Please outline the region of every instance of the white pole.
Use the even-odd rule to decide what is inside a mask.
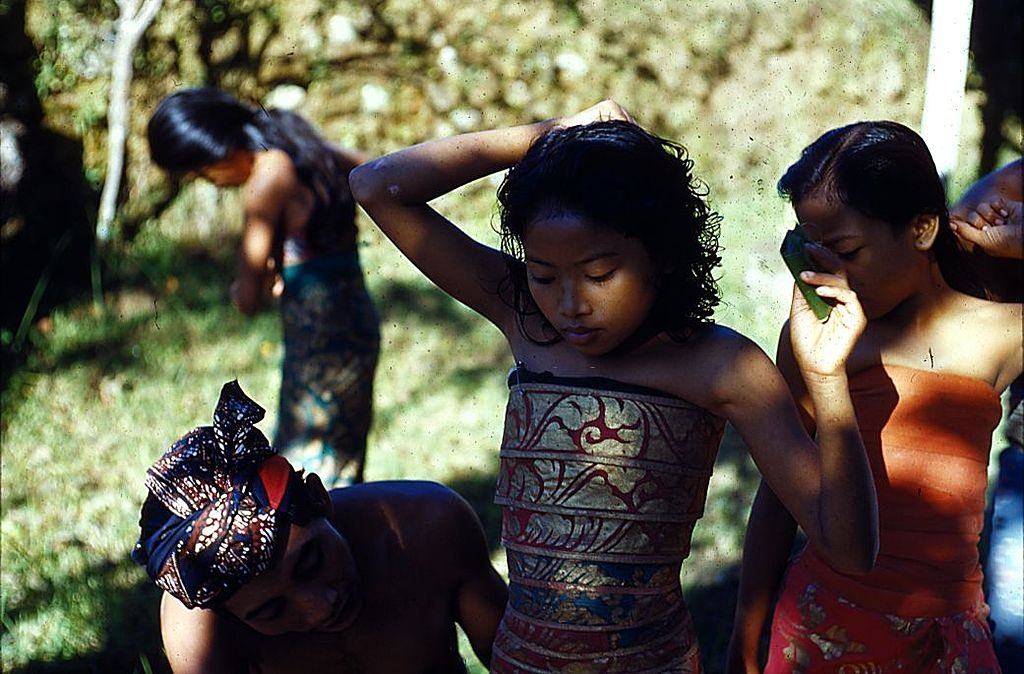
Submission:
[[[140,8],[138,0],[116,0],[120,10],[118,19],[114,53],[112,62],[111,87],[108,105],[108,163],[98,211],[96,234],[99,241],[104,244],[110,237],[125,158],[125,149],[130,113],[130,86],[133,72],[132,61],[134,51],[143,34],[153,20],[164,0],[145,0]]]
[[[928,69],[921,127],[923,136],[933,156],[940,176],[946,181],[956,166],[965,92],[973,0],[933,0]]]

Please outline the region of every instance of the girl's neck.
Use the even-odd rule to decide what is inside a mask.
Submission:
[[[909,295],[906,299],[885,315],[876,320],[891,325],[906,325],[912,323],[916,325],[927,325],[947,313],[951,304],[959,295],[944,279],[937,263],[933,262],[929,265],[927,276],[923,278],[917,290]]]

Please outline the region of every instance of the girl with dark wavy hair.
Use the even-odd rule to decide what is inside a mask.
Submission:
[[[951,226],[944,189],[926,144],[915,131],[892,121],[871,121],[830,130],[809,145],[779,181],[779,193],[789,199],[800,222],[821,242],[810,250],[829,277],[844,279],[859,296],[869,323],[846,364],[853,401],[877,484],[880,545],[876,566],[868,574],[854,574],[833,564],[813,541],[789,561],[797,522],[785,511],[776,485],[761,484],[749,520],[735,624],[729,651],[729,672],[760,673],[759,640],[779,585],[765,673],[890,672],[999,672],[988,625],[978,545],[983,523],[991,436],[1001,416],[1000,395],[1022,370],[1021,304],[986,301],[960,291],[975,285],[954,232],[972,225]],[[822,417],[807,393],[816,383],[797,367],[796,325],[783,326],[777,361],[801,407],[808,430],[821,432]]]
[[[385,233],[414,264],[445,291],[486,317],[502,331],[514,357],[496,497],[503,508],[503,539],[508,555],[510,597],[494,646],[490,671],[697,672],[701,665],[692,622],[682,597],[679,576],[694,524],[703,511],[708,483],[726,420],[736,425],[765,476],[826,556],[839,567],[856,572],[870,568],[877,543],[873,486],[850,401],[843,365],[863,325],[857,297],[842,284],[825,278],[818,292],[838,300],[831,321],[820,324],[798,292],[793,298],[794,342],[823,421],[818,446],[807,436],[781,374],[752,341],[711,321],[719,297],[713,273],[718,263],[718,216],[704,203],[705,191],[682,147],[644,131],[615,103],[607,101],[572,117],[436,140],[397,152],[357,168],[352,175],[353,193]],[[509,168],[499,191],[501,251],[477,243],[427,205],[431,200],[473,180]]]
[[[362,481],[366,438],[371,419],[372,384],[379,350],[379,321],[363,280],[356,247],[355,205],[348,183],[348,173],[364,159],[363,154],[329,144],[301,117],[288,111],[252,107],[213,87],[178,91],[162,100],[148,123],[148,141],[153,162],[173,174],[205,178],[218,187],[243,187],[244,224],[237,277],[230,291],[233,302],[245,315],[257,312],[276,271],[284,281],[281,302],[284,342],[281,394],[275,446],[294,463],[323,477],[329,487]]]

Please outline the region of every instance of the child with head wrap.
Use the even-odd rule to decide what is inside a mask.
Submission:
[[[265,412],[232,381],[224,386],[211,426],[197,428],[177,441],[147,472],[149,494],[142,509],[140,539],[131,556],[165,592],[161,610],[161,632],[174,674],[197,672],[290,672],[312,667],[312,671],[407,672],[465,672],[456,644],[454,623],[462,625],[478,658],[488,663],[494,632],[505,602],[505,586],[489,563],[482,529],[474,513],[460,497],[441,485],[423,482],[380,482],[327,492],[315,473],[303,477],[278,455],[255,425]]]

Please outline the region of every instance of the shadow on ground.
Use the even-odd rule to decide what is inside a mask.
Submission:
[[[167,674],[171,673],[160,644],[158,621],[159,590],[151,584],[142,580],[126,585],[118,580],[130,572],[131,562],[127,560],[119,562],[107,562],[87,568],[82,574],[65,579],[61,588],[49,588],[31,593],[5,614],[4,623],[9,624],[31,617],[56,602],[82,601],[81,595],[88,594],[102,624],[97,631],[104,636],[101,644],[92,652],[64,660],[37,661],[9,670],[10,674],[109,674],[113,672]]]

